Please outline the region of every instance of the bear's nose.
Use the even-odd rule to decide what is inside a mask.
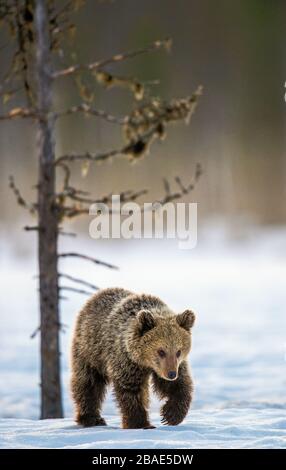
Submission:
[[[177,374],[176,375],[176,371],[169,371],[168,374],[168,378],[171,379],[175,379]]]

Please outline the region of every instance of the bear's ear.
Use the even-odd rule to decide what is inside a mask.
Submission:
[[[195,321],[195,314],[190,310],[185,310],[184,312],[176,316],[177,323],[183,328],[188,331],[192,328]]]
[[[150,311],[146,310],[141,310],[137,315],[137,319],[139,330],[140,335],[142,336],[148,331],[154,328],[156,324],[156,321],[154,317]]]

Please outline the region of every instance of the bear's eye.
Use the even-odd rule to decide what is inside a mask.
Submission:
[[[163,349],[159,349],[158,351],[158,355],[162,358],[164,358],[166,355],[165,351]]]
[[[181,355],[181,350],[178,350],[176,354],[176,356],[178,359]]]

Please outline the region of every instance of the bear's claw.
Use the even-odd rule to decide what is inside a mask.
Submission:
[[[163,425],[170,425],[174,426],[180,424],[180,422],[184,419],[182,418],[181,420],[180,414],[175,406],[171,406],[168,402],[162,408],[161,413],[162,419],[161,421]]]
[[[78,418],[77,422],[84,427],[102,426],[106,426],[107,424],[105,420],[101,417],[89,416],[82,416]]]

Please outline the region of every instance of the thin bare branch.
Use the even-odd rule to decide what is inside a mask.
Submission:
[[[39,231],[39,226],[25,226],[22,228],[26,231]]]
[[[178,191],[172,191],[170,183],[167,179],[163,179],[163,183],[164,189],[165,194],[161,198],[154,201],[153,206],[149,205],[147,209],[146,206],[142,205],[138,208],[141,213],[152,210],[156,210],[156,203],[163,205],[169,202],[179,199],[193,191],[202,174],[202,169],[201,165],[197,162],[194,176],[192,181],[187,185],[183,185],[179,177],[175,177],[175,181],[178,185],[180,190]],[[110,209],[110,213],[112,212]]]
[[[62,209],[62,217],[71,219],[82,215],[88,215],[89,213],[89,208],[80,207],[77,205],[73,205],[75,206],[64,206]]]
[[[70,257],[83,259],[91,262],[95,264],[101,265],[107,267],[111,269],[118,269],[118,267],[109,263],[105,262],[89,256],[83,254],[72,252],[68,252],[66,253],[61,253],[57,256],[60,258],[65,258]]]
[[[146,149],[148,140],[150,141],[153,137],[157,130],[153,127],[141,136],[139,140],[129,143],[121,148],[117,149],[113,149],[105,152],[94,154],[87,152],[84,154],[70,154],[59,157],[55,160],[55,165],[59,165],[63,162],[88,161],[93,162],[100,163],[104,161],[112,159],[113,157],[125,155],[141,155]]]
[[[77,64],[61,70],[55,71],[53,74],[53,78],[55,79],[60,77],[67,76],[77,73],[84,70],[92,71],[101,69],[108,65],[124,61],[128,59],[134,58],[143,54],[158,50],[163,49],[169,50],[171,46],[171,40],[168,38],[164,40],[159,40],[155,41],[148,46],[137,50],[117,54],[107,59],[86,64]]]
[[[85,286],[95,290],[99,290],[99,287],[93,284],[83,280],[67,274],[63,273],[59,273],[59,276],[67,279],[80,284],[85,285]]]
[[[125,118],[119,118],[99,109],[96,109],[89,105],[85,103],[83,103],[77,106],[73,106],[64,111],[56,112],[54,117],[58,118],[63,116],[67,116],[72,114],[83,113],[87,115],[88,116],[93,116],[101,118],[105,120],[106,121],[121,125],[125,124]]]
[[[39,333],[41,328],[40,327],[39,325],[32,333],[30,336],[30,339],[34,339],[38,333]]]
[[[30,118],[34,119],[39,117],[35,110],[27,108],[15,107],[17,108],[14,108],[6,114],[0,115],[0,120],[9,120],[17,118]]]
[[[94,295],[93,294],[93,292],[91,292],[81,289],[71,287],[67,286],[61,286],[59,287],[60,291],[65,290],[74,292],[90,296]]]
[[[183,196],[188,194],[195,189],[196,184],[199,180],[201,175],[202,175],[202,169],[201,165],[197,162],[195,172],[193,179],[193,181],[186,186],[182,183],[180,178],[175,176],[175,180],[179,187],[179,191],[175,192],[171,192],[171,187],[168,181],[164,179],[165,196],[164,196],[159,200],[155,201],[163,205],[169,202],[182,198]]]
[[[169,181],[165,178],[163,178],[163,184],[166,195],[170,195],[171,192],[170,185]]]
[[[177,177],[176,175],[175,180],[178,185],[180,189],[182,194],[187,194],[187,189],[183,184],[180,177],[178,175]]]
[[[80,191],[74,188],[68,187],[64,189],[63,195],[79,203],[70,206],[64,205],[61,206],[62,217],[70,218],[69,219],[83,215],[88,215],[90,210],[89,207],[85,207],[85,205],[98,204],[103,203],[109,205],[112,203],[112,193],[105,196],[95,199],[80,196]],[[179,191],[172,191],[170,183],[166,178],[163,179],[164,195],[162,198],[154,201],[163,205],[167,203],[178,199],[190,193],[195,187],[202,173],[202,169],[200,164],[197,164],[192,182],[187,185],[183,184],[179,176],[175,176],[175,181],[179,187]],[[137,200],[139,197],[148,193],[147,189],[135,191],[129,190],[119,193],[121,203]],[[108,213],[114,213],[114,208],[108,206]],[[139,210],[143,212],[147,209],[142,205]]]
[[[64,155],[55,160],[55,164],[58,165],[58,164],[66,161],[69,162],[80,161],[84,161],[101,162],[109,159],[116,156],[123,155],[127,146],[124,146],[123,148],[110,150],[102,153],[98,153],[94,154],[87,152],[84,154],[72,154]]]
[[[69,218],[69,219],[83,215],[89,215],[89,207],[84,206],[87,204],[89,206],[92,204],[110,204],[112,201],[112,193],[101,197],[97,199],[88,198],[80,196],[80,190],[73,188],[69,187],[62,193],[62,197],[58,195],[61,201],[66,197],[77,202],[78,203],[70,206],[62,204],[60,207],[62,218]],[[141,189],[143,190],[134,191],[130,190],[124,191],[119,194],[121,202],[128,202],[137,200],[140,197],[148,193],[148,189]]]
[[[194,176],[192,182],[187,185],[184,185],[179,177],[175,177],[175,181],[179,187],[179,191],[172,191],[170,183],[167,179],[163,179],[164,195],[159,199],[153,202],[163,205],[169,202],[179,199],[188,194],[195,189],[197,183],[202,173],[201,165],[197,163]],[[87,199],[75,196],[70,198],[82,202],[78,205],[66,206],[62,208],[65,217],[72,218],[82,215],[89,215],[89,207],[84,207],[81,203],[92,204],[101,203],[110,204],[112,201],[112,193],[97,200]],[[127,191],[120,194],[120,201],[121,203],[134,200],[140,196],[148,193],[148,190],[140,190],[136,192]],[[109,206],[107,214],[121,213],[121,208],[115,211],[113,207]],[[143,205],[139,206],[139,211],[143,213],[147,210],[151,210],[155,209],[150,205],[148,209]]]
[[[101,118],[111,123],[115,123],[120,125],[124,125],[126,118],[119,118],[105,112],[106,111],[96,109],[85,103],[81,103],[83,104],[77,106],[73,106],[68,109],[64,111],[55,113],[55,117],[57,118],[78,113],[83,113],[88,116],[93,116]]]
[[[31,214],[35,214],[35,213],[37,210],[37,205],[35,204],[28,204],[22,196],[19,189],[16,186],[15,181],[13,176],[11,175],[9,178],[9,186],[12,191],[14,194],[19,205],[27,209]]]
[[[58,162],[58,166],[64,171],[64,173],[63,190],[66,190],[68,187],[69,189],[69,184],[71,173],[71,171],[67,164],[66,164],[62,161],[63,162]]]
[[[38,326],[32,333],[30,336],[30,339],[34,339],[41,330],[41,326]],[[63,323],[59,323],[59,328],[65,333],[66,328],[69,326]],[[67,300],[67,298],[62,296],[58,297],[62,300]]]
[[[67,195],[70,199],[77,201],[84,204],[98,204],[102,203],[107,204],[112,202],[112,194],[107,194],[109,195],[99,197],[98,199],[86,198],[77,195],[77,190],[73,188],[69,189],[75,192]],[[123,191],[119,194],[121,202],[124,202],[133,201],[144,195],[148,193],[148,189],[143,189],[141,190],[135,191],[129,190]]]

